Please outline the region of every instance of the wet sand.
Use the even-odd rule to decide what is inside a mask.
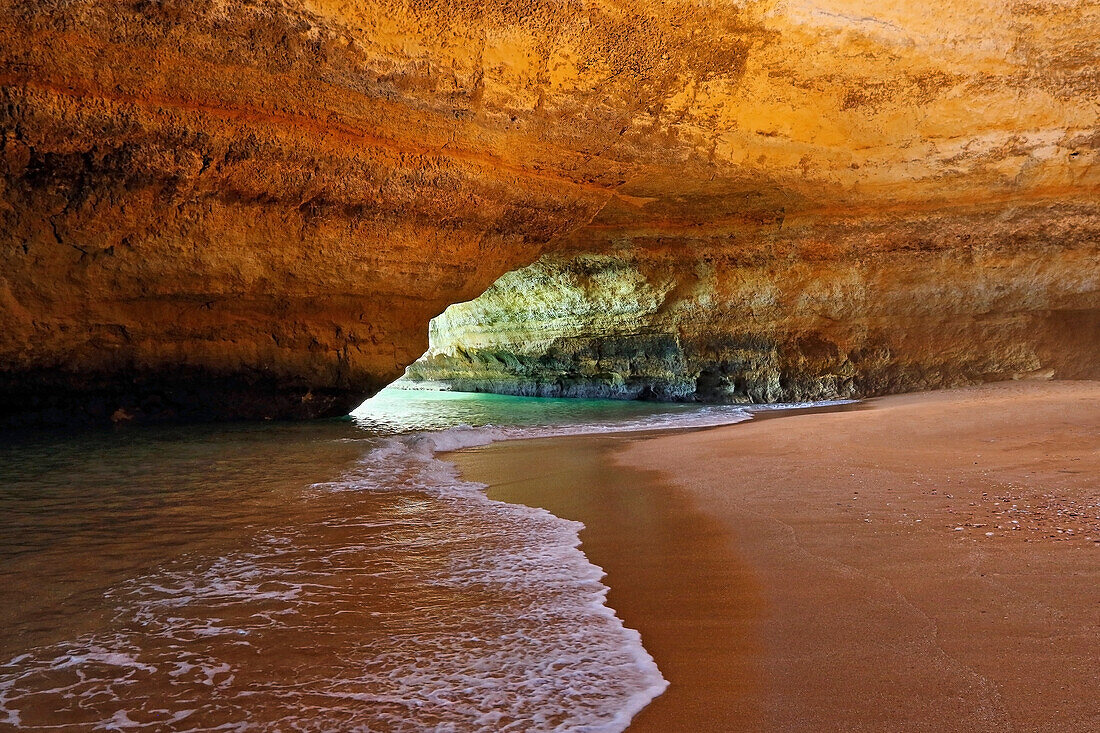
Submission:
[[[636,718],[631,731],[1100,731],[1100,382],[1020,383],[875,399],[867,409],[785,416],[710,430],[661,436],[572,438],[504,443],[452,454],[466,478],[489,483],[492,497],[536,506],[587,524],[581,536],[586,555],[607,571],[608,602],[641,637],[671,686]]]

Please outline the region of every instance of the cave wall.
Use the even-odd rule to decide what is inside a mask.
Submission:
[[[1085,0],[985,0],[970,4],[799,0],[750,2],[468,2],[456,0],[0,0],[0,381],[0,424],[303,417],[341,414],[401,373],[426,347],[427,322],[449,304],[474,298],[500,276],[554,251],[566,259],[581,251],[618,257],[680,293],[713,281],[715,297],[675,299],[678,321],[690,374],[705,344],[774,343],[820,327],[787,327],[808,314],[796,293],[829,290],[839,323],[827,336],[842,351],[903,339],[885,305],[929,290],[911,285],[913,264],[882,252],[937,251],[946,291],[965,301],[987,264],[974,250],[1067,278],[1060,284],[1035,276],[1036,298],[1084,323],[1095,304],[1086,288],[1097,260],[1072,261],[1095,241],[1100,135],[1097,126],[1100,9]],[[794,309],[746,319],[737,283],[755,277]],[[1044,310],[1028,303],[1028,276],[1019,273],[985,320]],[[889,352],[943,351],[946,364],[975,331],[959,326],[958,341]],[[833,282],[874,279],[873,297]],[[787,347],[751,346],[746,353],[794,353]],[[950,233],[926,247],[927,229]]]
[[[1100,233],[1090,209],[1061,208],[1055,218],[1047,207],[958,216],[929,215],[905,222],[880,217],[834,226],[786,224],[726,234],[719,242],[701,238],[668,250],[659,239],[625,241],[601,254],[547,255],[530,266],[503,276],[476,300],[452,306],[432,322],[430,351],[407,370],[406,379],[459,390],[534,396],[761,403],[850,398],[1019,378],[1100,378]]]

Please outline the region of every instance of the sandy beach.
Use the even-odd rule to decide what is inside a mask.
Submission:
[[[570,438],[502,443],[452,454],[466,478],[489,484],[492,498],[538,506],[585,524],[582,550],[607,572],[608,603],[643,639],[671,687],[635,718],[631,731],[1100,731],[1100,382],[1023,382],[877,399],[858,410],[791,414],[705,431],[657,436]]]

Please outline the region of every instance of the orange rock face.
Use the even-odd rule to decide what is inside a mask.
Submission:
[[[809,317],[833,319],[841,331],[871,320],[904,343],[893,303],[925,304],[940,285],[951,303],[989,303],[966,316],[991,320],[1054,310],[1087,323],[1098,306],[1098,10],[1093,2],[1056,1],[923,4],[845,0],[730,3],[587,2],[556,3],[180,0],[0,1],[0,420],[11,423],[338,415],[392,379],[426,348],[427,321],[449,304],[473,298],[501,275],[552,251],[609,253],[645,260],[686,289],[702,263],[712,266],[721,297],[692,306],[694,329],[722,334],[751,287],[739,273],[766,271],[785,295],[768,308],[768,333],[800,333]],[[965,328],[908,353],[932,353],[963,376],[978,368],[951,350],[972,337]],[[888,261],[872,289],[844,289],[848,271]],[[1011,260],[1011,296],[997,299],[982,289]],[[816,314],[806,301],[825,289],[831,311]],[[1096,349],[1071,337],[1065,349]]]

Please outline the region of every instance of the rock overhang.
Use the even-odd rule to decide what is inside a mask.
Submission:
[[[992,269],[1013,251],[1032,258],[1033,295],[1025,279],[987,309],[1090,313],[1095,307],[1097,165],[1097,9],[1090,2],[984,2],[976,6],[890,2],[608,3],[168,2],[87,2],[4,2],[0,19],[9,42],[0,52],[4,258],[0,281],[0,369],[7,416],[27,422],[62,412],[94,419],[188,419],[188,386],[205,396],[198,417],[305,417],[337,413],[398,375],[425,347],[426,322],[452,302],[471,299],[501,275],[551,252],[626,253],[688,288],[703,268],[719,268],[727,292],[750,260],[814,291],[852,261],[874,261],[917,250],[960,284],[958,298],[980,302]],[[936,282],[898,264],[876,291],[909,298]],[[720,307],[705,331],[721,330]]]

